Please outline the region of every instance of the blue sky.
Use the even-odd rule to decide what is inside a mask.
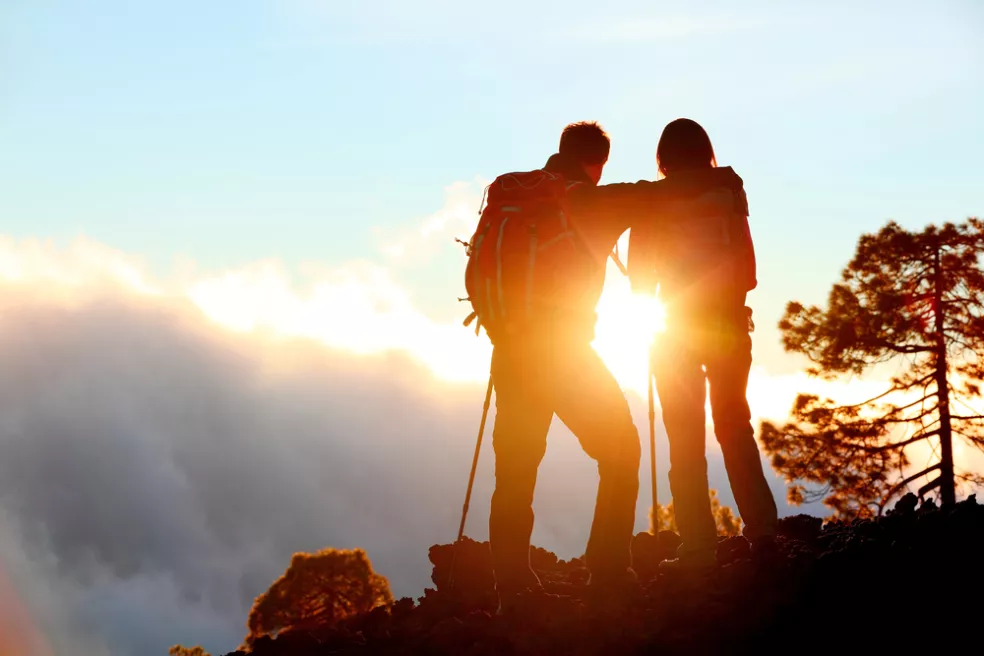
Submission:
[[[213,271],[277,257],[289,271],[305,261],[333,265],[353,260],[380,260],[378,231],[400,233],[443,208],[447,185],[490,178],[504,170],[539,166],[552,151],[565,122],[597,118],[615,140],[604,182],[653,177],[655,144],[663,124],[678,116],[691,116],[708,128],[722,164],[733,165],[746,181],[760,263],[760,288],[751,298],[763,331],[758,356],[778,371],[795,366],[781,355],[773,328],[787,299],[819,301],[853,250],[857,236],[892,217],[911,227],[980,213],[984,203],[981,108],[984,103],[984,9],[976,2],[811,3],[519,2],[480,4],[438,1],[243,0],[239,2],[46,2],[7,0],[0,11],[0,171],[5,183],[0,205],[5,235],[67,241],[81,234],[142,259],[162,274],[180,257]],[[430,256],[395,271],[421,309],[443,319],[460,315],[461,253],[449,240]]]

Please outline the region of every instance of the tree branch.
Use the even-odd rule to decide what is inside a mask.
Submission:
[[[940,486],[942,483],[942,477],[937,477],[937,478],[921,487],[918,491],[918,496],[921,501],[923,497],[928,491]],[[939,469],[939,466],[935,467]]]
[[[938,407],[932,407],[913,417],[891,418],[893,414],[904,409],[902,408],[893,409],[887,416],[873,421],[872,423],[881,424],[916,422],[937,411]]]
[[[919,433],[912,437],[902,442],[897,443],[893,443],[875,447],[871,447],[863,445],[858,446],[859,449],[867,453],[880,453],[897,449],[903,449],[908,446],[915,443],[939,434],[939,429],[924,433]]]
[[[839,406],[843,409],[856,408],[868,405],[885,397],[894,392],[903,392],[932,378],[933,374],[931,373],[921,379],[904,384],[897,382],[893,382],[891,388],[875,397],[853,405]],[[931,395],[925,393],[923,398],[907,405],[897,409],[901,410],[905,409],[923,401]]]
[[[933,351],[932,347],[927,346],[907,345],[897,345],[885,340],[881,340],[875,339],[872,344],[900,354],[929,353]]]
[[[898,492],[912,482],[927,475],[935,470],[939,470],[941,465],[938,463],[923,470],[904,479],[889,489],[883,501],[884,504],[891,500]]]
[[[931,383],[935,372],[933,371],[929,371],[931,372],[918,379],[909,381],[907,382],[899,380],[897,377],[893,379],[893,385],[900,391],[905,391],[919,385],[926,383]]]

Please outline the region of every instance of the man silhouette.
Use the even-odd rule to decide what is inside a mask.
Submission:
[[[586,212],[580,226],[587,248],[597,255],[592,272],[585,280],[580,304],[554,307],[521,334],[495,340],[492,359],[492,376],[496,392],[496,416],[493,431],[495,462],[495,485],[489,519],[490,545],[501,614],[528,600],[546,595],[530,564],[530,539],[534,523],[533,500],[538,467],[545,453],[548,430],[556,414],[577,438],[587,454],[598,462],[599,482],[594,515],[585,556],[590,575],[589,587],[593,599],[612,598],[633,582],[630,549],[639,484],[640,442],[627,402],[618,383],[593,348],[596,307],[604,284],[606,256],[625,227],[624,216],[606,212]],[[543,169],[563,176],[567,182],[582,182],[569,193],[572,208],[584,203],[600,179],[609,154],[610,140],[599,124],[583,122],[569,125],[562,132],[558,152],[549,158]]]

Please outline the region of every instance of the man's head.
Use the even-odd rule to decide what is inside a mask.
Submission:
[[[559,153],[566,158],[579,162],[590,179],[596,184],[600,181],[603,169],[608,160],[610,149],[610,140],[608,136],[599,124],[595,122],[578,122],[567,125],[564,129],[560,138]]]

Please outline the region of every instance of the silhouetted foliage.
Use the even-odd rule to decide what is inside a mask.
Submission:
[[[806,355],[813,363],[807,373],[825,379],[861,374],[877,366],[891,363],[896,372],[884,393],[858,405],[841,405],[814,395],[800,394],[793,405],[791,420],[781,427],[763,421],[761,439],[774,467],[789,481],[789,502],[796,504],[821,499],[841,517],[880,515],[888,503],[915,482],[937,471],[939,476],[919,488],[920,497],[937,487],[944,506],[955,503],[957,481],[981,484],[981,477],[953,469],[953,439],[955,435],[984,450],[984,421],[969,401],[980,396],[984,365],[984,222],[973,218],[959,224],[931,225],[918,232],[907,231],[891,221],[876,234],[865,234],[859,240],[855,255],[830,293],[826,310],[790,301],[779,325],[786,350]],[[939,459],[931,466],[911,473],[907,448],[927,442]]]
[[[180,645],[175,645],[167,650],[168,656],[212,656],[209,653],[197,645],[193,647],[183,647]]]
[[[654,535],[660,531],[677,531],[674,510],[672,500],[668,505],[658,504],[654,507],[650,505],[649,514],[649,532]]]
[[[174,645],[169,649],[168,656],[209,656],[211,655],[199,646],[190,647],[190,648],[179,645]]]
[[[715,489],[710,489],[709,493],[712,512],[714,516],[719,535],[734,536],[741,534],[742,521],[733,511],[730,507],[721,504]],[[656,513],[651,506],[649,513],[650,533],[655,535],[656,531],[677,531],[673,505],[672,501],[665,506],[659,503],[656,507]]]
[[[711,490],[711,501],[712,509],[719,534],[727,536],[735,536],[740,534],[743,521],[734,513],[731,507],[721,504],[717,497],[716,490]]]
[[[392,597],[387,579],[374,572],[366,554],[362,549],[340,550],[327,548],[313,554],[295,553],[285,573],[275,581],[268,591],[257,597],[249,614],[247,625],[249,632],[245,642],[250,645],[263,636],[275,636],[283,632],[329,626],[347,617],[363,613],[392,601]]]

